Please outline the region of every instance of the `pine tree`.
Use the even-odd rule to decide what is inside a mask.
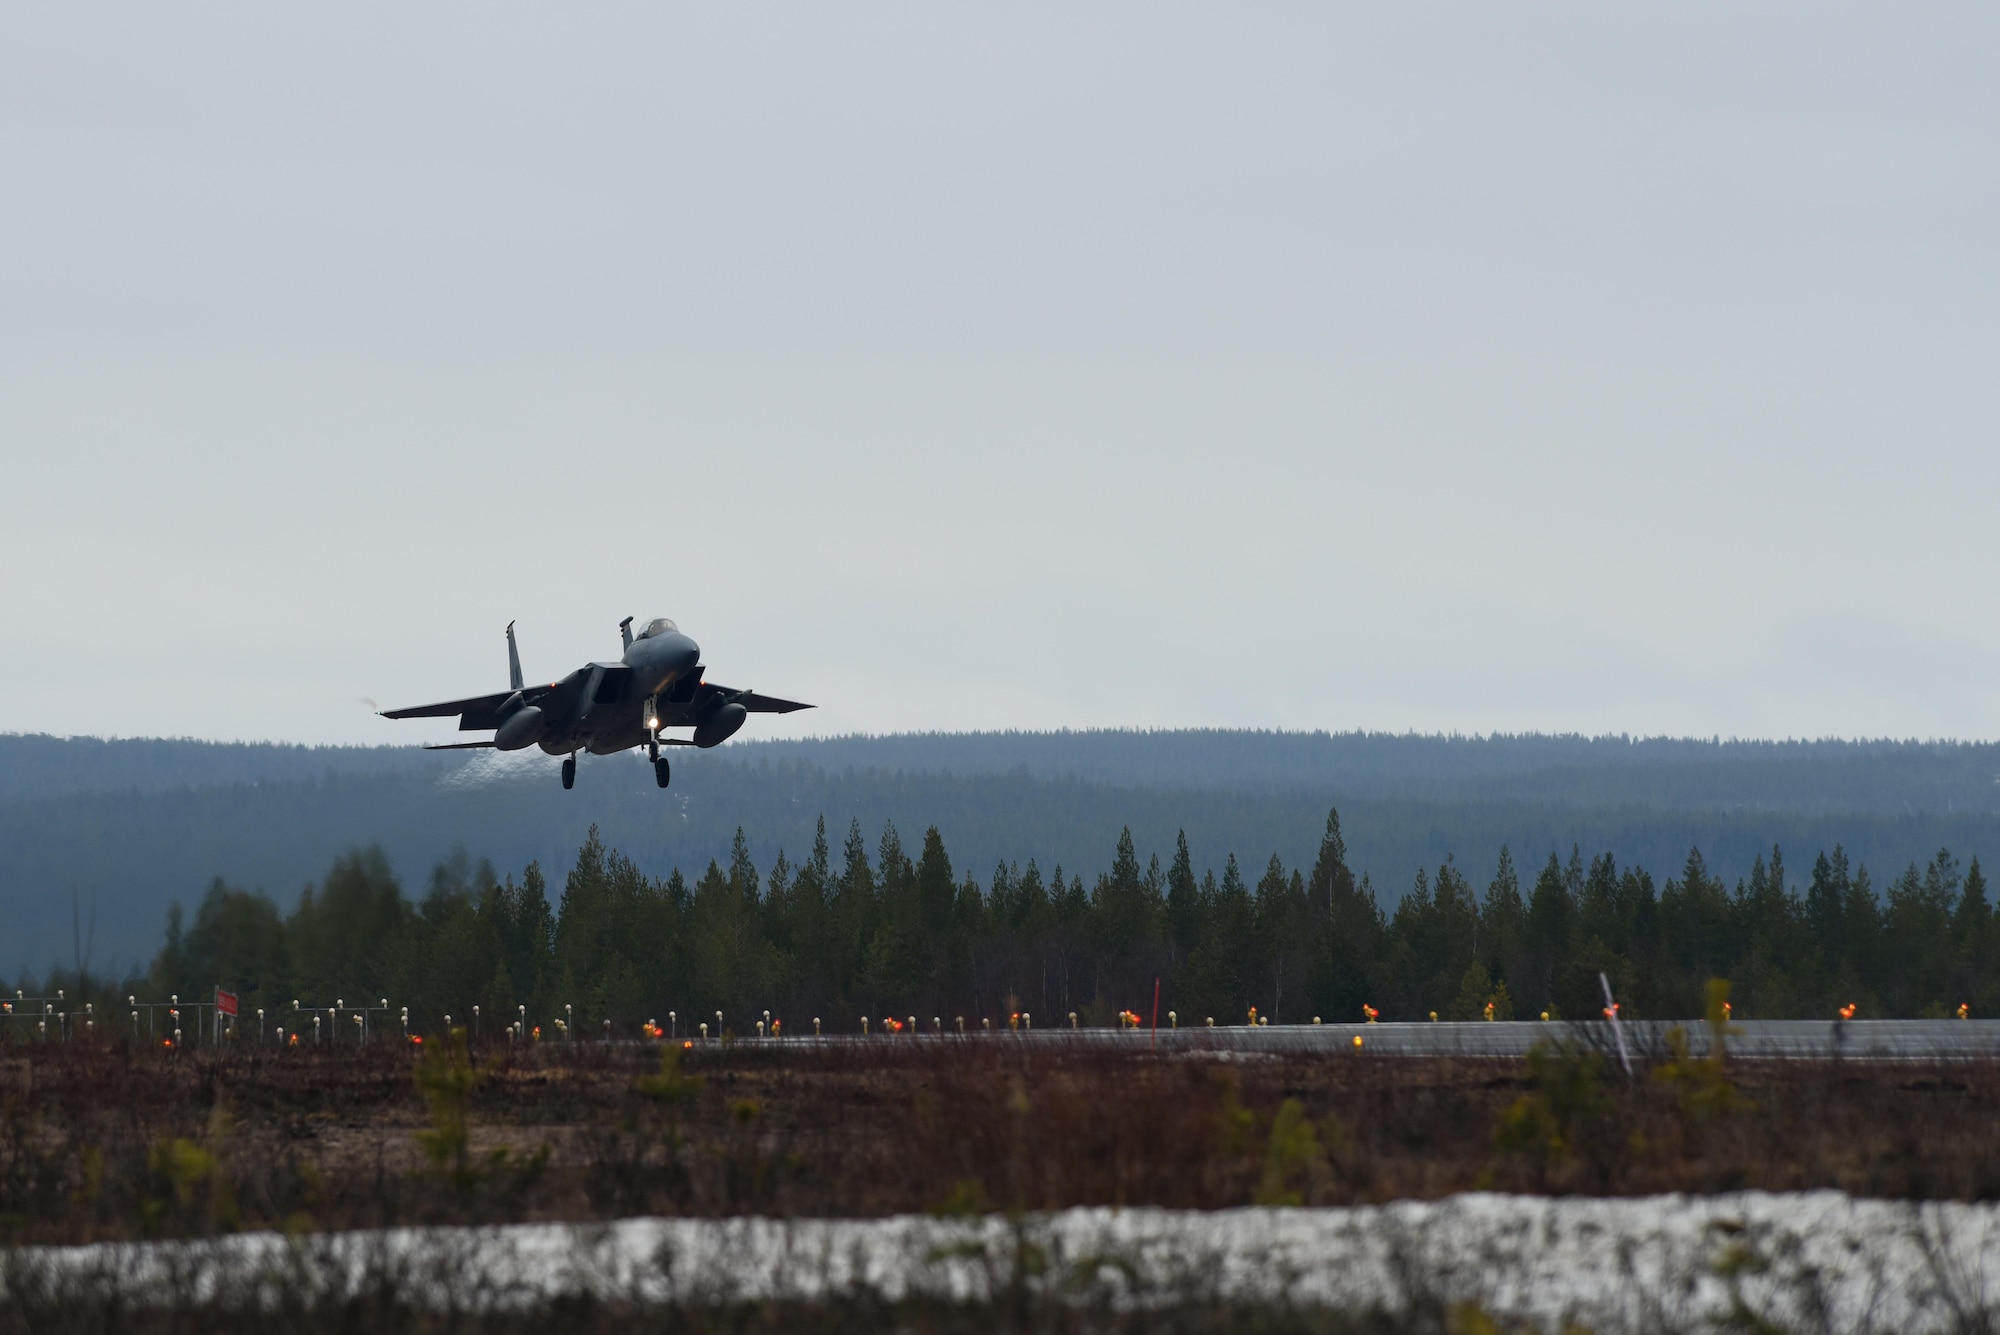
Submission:
[[[1848,871],[1844,850],[1836,844],[1832,857],[1822,850],[1815,860],[1805,896],[1805,914],[1807,926],[1820,949],[1823,969],[1829,975],[1837,974],[1846,952],[1844,912],[1848,888]]]
[[[1940,849],[1921,873],[1914,862],[1888,889],[1883,916],[1883,942],[1888,958],[1896,962],[1896,969],[1881,980],[1885,1001],[1898,1014],[1947,1013],[1946,993],[1951,984],[1951,924],[1958,897],[1959,877],[1956,860],[1946,849]]]
[[[1994,932],[1992,908],[1988,900],[1985,881],[1976,855],[1967,868],[1952,926],[1955,978],[1954,995],[1960,1003],[1986,1017],[1993,1014],[1992,1006],[2000,991],[1985,976],[1991,956]]]
[[[957,891],[953,870],[939,830],[935,825],[928,827],[912,881],[917,916],[915,941],[909,966],[916,974],[914,997],[925,1007],[945,1006],[952,984],[952,968],[950,942]]]
[[[832,879],[825,819],[821,814],[817,822],[812,853],[792,880],[790,899],[792,917],[788,945],[791,968],[791,994],[809,1011],[845,1014],[846,1006],[834,1010],[835,949],[831,912]]]
[[[1660,899],[1661,940],[1664,959],[1661,1004],[1666,1015],[1683,1017],[1702,1014],[1707,979],[1727,976],[1734,952],[1730,897],[1720,880],[1710,875],[1700,849],[1691,847],[1680,878],[1669,881]]]
[[[1446,1000],[1464,973],[1479,957],[1479,913],[1472,888],[1449,855],[1436,874],[1432,896],[1438,937],[1431,989],[1438,1002]]]
[[[874,955],[879,912],[877,887],[859,820],[854,818],[844,843],[842,871],[836,883],[831,913],[831,955],[834,963],[833,992],[844,1013],[879,1011],[874,980],[869,976],[870,962]]]
[[[1493,983],[1482,962],[1474,958],[1469,964],[1458,982],[1455,993],[1448,1005],[1444,1007],[1445,1018],[1458,1021],[1470,1021],[1483,1019],[1486,1005],[1493,995]]]
[[[1130,828],[1122,829],[1109,870],[1098,878],[1092,900],[1089,926],[1084,938],[1096,963],[1094,994],[1092,1000],[1115,1011],[1130,1006],[1160,965],[1154,948],[1161,935],[1158,897],[1141,870]]]
[[[1495,874],[1487,888],[1480,916],[1481,957],[1491,977],[1513,983],[1515,991],[1527,992],[1533,987],[1527,947],[1528,931],[1528,909],[1521,895],[1518,878],[1509,848],[1502,845]]]
[[[1553,1004],[1556,974],[1567,960],[1571,946],[1576,910],[1556,855],[1552,853],[1537,879],[1528,904],[1526,938],[1530,978],[1528,996],[1531,1009],[1547,1008]]]
[[[1330,810],[1307,890],[1316,910],[1324,903],[1323,925],[1314,946],[1313,1005],[1327,1016],[1347,1020],[1358,1019],[1369,1000],[1379,964],[1378,955],[1387,924],[1367,882],[1358,884],[1346,861],[1346,849],[1337,809]],[[1324,960],[1324,973],[1316,968]]]
[[[1185,830],[1177,830],[1175,855],[1167,875],[1166,910],[1168,940],[1172,949],[1172,958],[1175,963],[1185,959],[1198,940],[1201,924],[1201,902],[1199,888],[1192,866]]]
[[[1621,954],[1626,947],[1626,932],[1619,899],[1620,882],[1615,857],[1606,851],[1591,860],[1577,907],[1576,935],[1579,940],[1594,937]]]

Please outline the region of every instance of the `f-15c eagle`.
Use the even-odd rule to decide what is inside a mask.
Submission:
[[[492,739],[426,747],[432,750],[490,748],[511,752],[535,745],[551,755],[565,755],[561,780],[565,789],[574,787],[578,751],[604,755],[646,746],[659,788],[670,785],[670,768],[661,746],[714,747],[735,733],[750,713],[787,713],[813,706],[704,682],[699,646],[669,618],[655,618],[635,635],[629,616],[620,625],[625,648],[620,662],[592,662],[545,686],[525,686],[512,622],[506,627],[511,690],[476,697],[381,712],[383,717],[395,719],[459,716],[459,731],[496,730]],[[692,739],[662,738],[662,728],[693,727]]]

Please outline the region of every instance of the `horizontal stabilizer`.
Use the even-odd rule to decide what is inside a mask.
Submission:
[[[491,748],[495,745],[493,741],[470,742],[450,744],[425,744],[423,749],[430,751]]]
[[[754,691],[735,691],[725,687],[711,687],[714,691],[720,694],[730,703],[740,704],[750,713],[765,713],[782,714],[815,707],[809,704],[761,695]]]

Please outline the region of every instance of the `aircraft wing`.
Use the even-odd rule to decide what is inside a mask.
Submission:
[[[498,727],[497,710],[516,693],[512,689],[481,696],[385,711],[381,711],[383,717],[396,719],[460,716],[459,731],[466,731]],[[525,703],[535,703],[551,693],[551,686],[526,687],[521,693]]]

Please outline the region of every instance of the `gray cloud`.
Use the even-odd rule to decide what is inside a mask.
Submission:
[[[817,10],[360,6],[331,16],[222,5],[140,13],[66,5],[0,15],[1,379],[1,728],[334,740],[410,738],[351,702],[431,699],[504,681],[499,626],[519,617],[531,675],[609,654],[618,617],[670,611],[705,644],[714,677],[824,703],[776,729],[1158,724],[1993,736],[2000,728],[1989,581],[2000,185],[1990,9],[1406,7],[1115,5],[974,12],[896,5]]]

